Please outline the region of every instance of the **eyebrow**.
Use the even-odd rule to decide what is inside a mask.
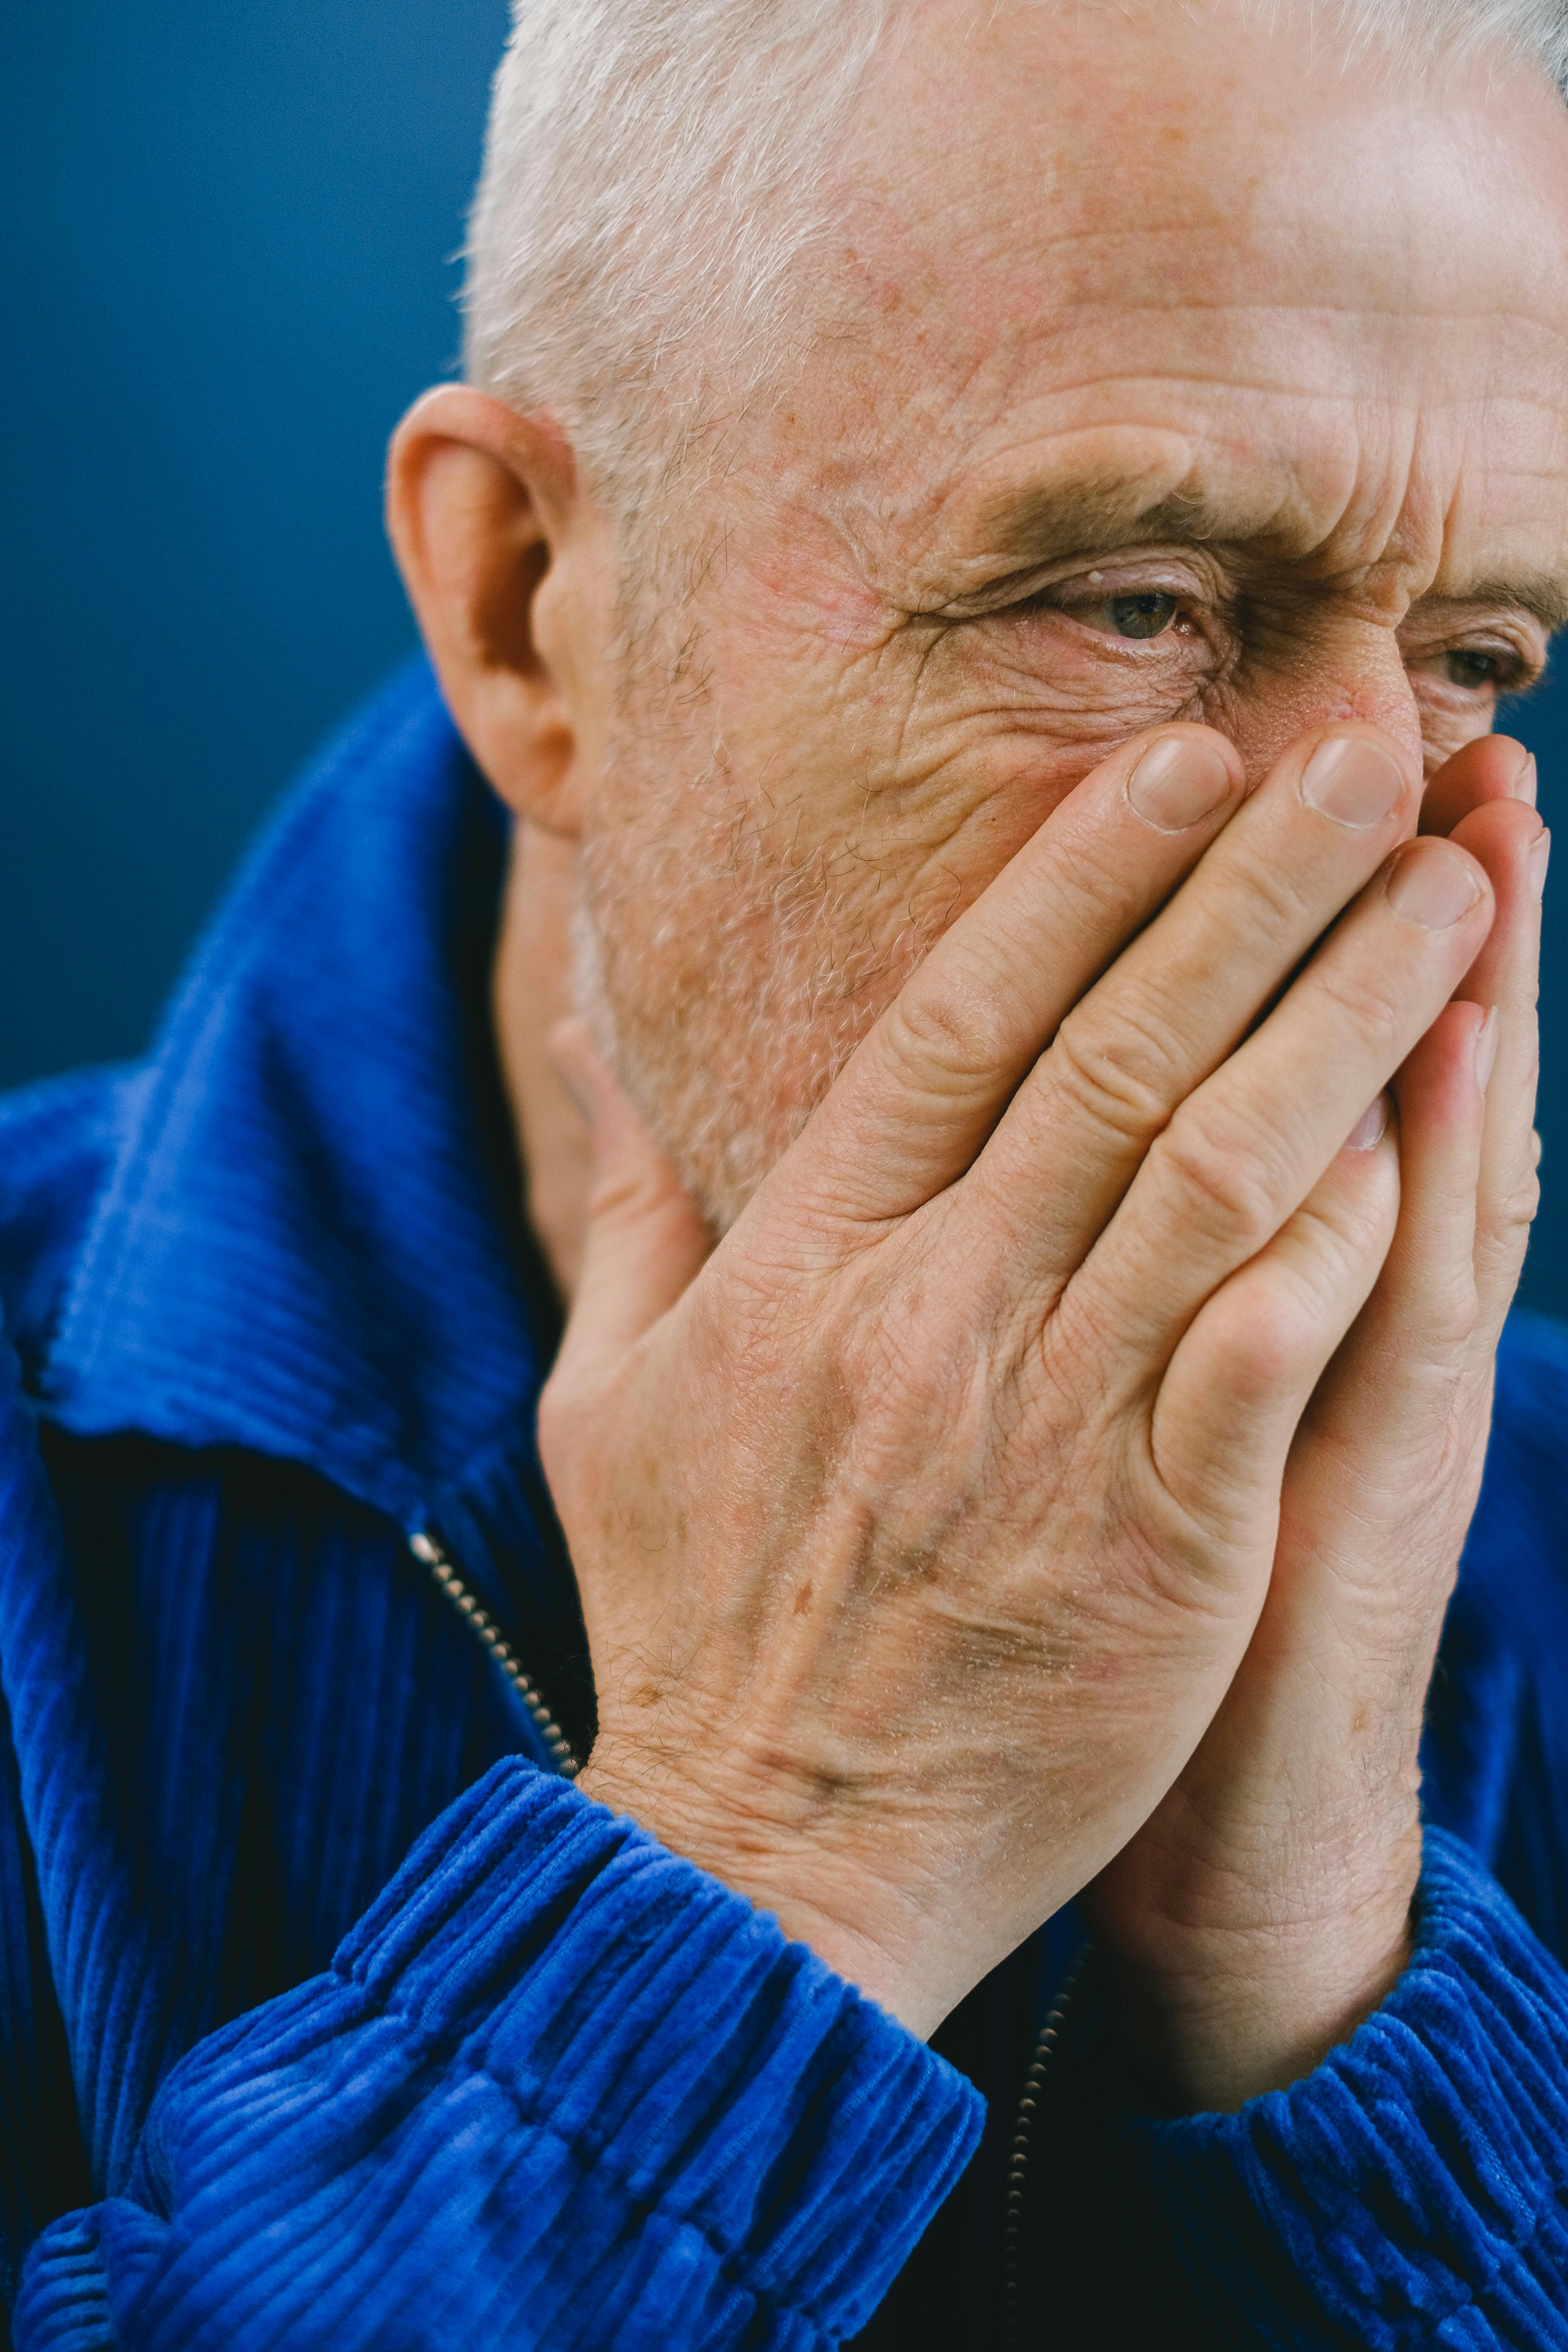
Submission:
[[[1265,518],[1222,511],[1199,497],[1174,493],[1143,505],[1137,483],[1106,481],[1046,488],[997,500],[980,520],[987,551],[1027,566],[1043,565],[1075,556],[1108,554],[1123,546],[1152,541],[1173,544],[1237,543],[1258,535]],[[1568,628],[1568,573],[1531,572],[1514,576],[1499,574],[1415,600],[1470,606],[1511,607],[1532,615],[1551,634]]]
[[[1147,539],[1190,543],[1244,536],[1237,515],[1224,516],[1197,497],[1170,494],[1152,504],[1143,502],[1139,483],[1123,481],[1081,482],[1041,488],[999,499],[979,519],[979,530],[988,552],[1013,558],[1025,564],[1043,564],[1079,553],[1100,552]]]
[[[1568,577],[1542,573],[1525,575],[1516,579],[1503,577],[1489,578],[1445,597],[1442,601],[1462,605],[1512,606],[1531,614],[1551,634],[1568,628]]]

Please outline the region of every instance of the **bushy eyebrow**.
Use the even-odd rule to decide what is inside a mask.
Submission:
[[[1152,505],[1143,503],[1138,483],[1122,481],[1055,486],[998,499],[979,519],[979,533],[987,552],[1033,567],[1075,555],[1113,551],[1119,546],[1149,540],[1191,544],[1241,536],[1236,514],[1223,516],[1198,499],[1172,494]]]
[[[1502,577],[1487,579],[1445,596],[1441,602],[1466,606],[1513,607],[1530,614],[1551,634],[1568,627],[1568,577],[1544,573],[1525,575],[1516,579]]]
[[[1199,497],[1176,494],[1142,505],[1137,483],[1067,484],[998,499],[980,522],[988,553],[1026,566],[1043,565],[1072,557],[1111,554],[1121,546],[1147,542],[1195,545],[1241,542],[1267,528],[1263,519],[1219,509]],[[1517,609],[1531,615],[1551,634],[1568,627],[1568,573],[1531,572],[1515,576],[1489,576],[1459,588],[1447,587],[1430,601],[1457,605]]]

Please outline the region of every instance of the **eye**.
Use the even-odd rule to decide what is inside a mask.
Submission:
[[[1149,640],[1165,633],[1177,618],[1181,608],[1177,597],[1167,593],[1150,592],[1114,597],[1102,607],[1117,635],[1130,639]]]
[[[1500,685],[1509,666],[1501,656],[1478,649],[1457,648],[1441,656],[1443,670],[1449,682],[1457,687],[1474,691]]]

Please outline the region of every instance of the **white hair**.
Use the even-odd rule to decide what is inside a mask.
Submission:
[[[703,352],[722,352],[727,381],[743,385],[773,347],[791,268],[826,226],[822,192],[834,145],[865,69],[892,16],[909,13],[912,0],[515,0],[513,33],[495,84],[484,168],[469,226],[466,352],[468,379],[523,411],[552,410],[568,429],[591,485],[625,515],[648,499],[661,472],[681,462],[702,419]],[[1446,50],[1502,46],[1542,61],[1562,88],[1568,80],[1568,0],[1242,0],[1264,18],[1303,4],[1328,19],[1348,55],[1373,46],[1420,63]]]

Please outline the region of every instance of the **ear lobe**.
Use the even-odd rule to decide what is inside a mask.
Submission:
[[[586,560],[575,525],[580,508],[570,446],[552,424],[523,418],[489,396],[459,386],[443,386],[424,396],[398,428],[389,453],[387,524],[403,577],[454,719],[483,772],[514,811],[552,832],[574,835],[579,828],[577,761],[581,715],[574,708],[579,680],[593,672],[592,647],[556,649],[553,663],[542,655],[535,630],[539,592],[548,572]],[[572,600],[584,626],[598,606],[597,597]]]

